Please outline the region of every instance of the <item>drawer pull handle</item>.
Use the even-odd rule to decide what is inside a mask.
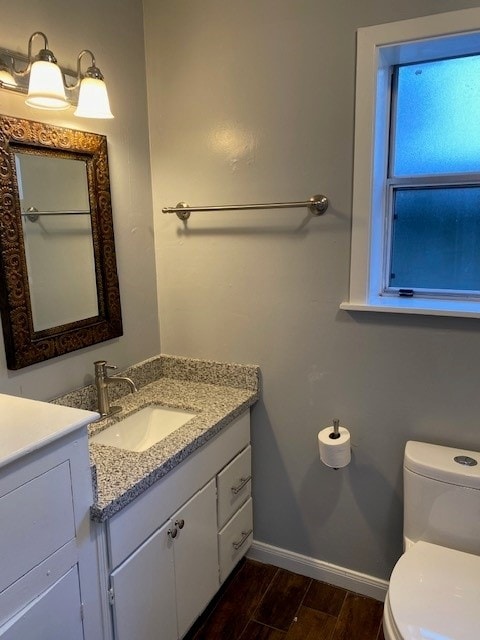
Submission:
[[[235,495],[239,493],[248,483],[251,479],[251,475],[248,475],[250,476],[240,478],[240,483],[236,486],[231,487],[231,490]]]
[[[242,531],[242,536],[241,540],[237,542],[233,542],[232,545],[235,550],[239,550],[247,540],[252,533],[253,533],[253,529],[249,529],[248,531]]]
[[[174,524],[175,524],[176,527],[178,527],[178,529],[183,529],[185,524],[185,523],[184,519],[179,519],[181,520],[176,520]]]
[[[174,529],[169,529],[167,532],[168,536],[173,539],[176,538],[178,532],[176,527],[172,528]]]

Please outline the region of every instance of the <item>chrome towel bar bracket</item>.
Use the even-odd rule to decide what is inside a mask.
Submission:
[[[164,207],[161,212],[168,214],[175,213],[180,220],[187,220],[193,212],[231,211],[244,210],[274,209],[297,208],[307,207],[313,215],[318,216],[323,215],[329,207],[328,197],[320,194],[311,197],[308,201],[276,203],[265,203],[237,205],[209,206],[193,207],[184,202],[180,202],[174,207]]]

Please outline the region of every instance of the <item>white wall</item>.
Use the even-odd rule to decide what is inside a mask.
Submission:
[[[91,120],[74,118],[73,109],[55,114],[25,107],[24,98],[0,90],[0,113],[103,134],[107,136],[114,226],[124,329],[124,337],[91,347],[15,372],[6,370],[4,349],[0,347],[0,392],[40,399],[47,399],[92,381],[93,360],[106,359],[122,368],[160,352],[157,305],[146,100],[142,3],[138,0],[87,0],[81,4],[56,0],[17,0],[13,2],[0,0],[0,46],[26,53],[29,36],[36,30],[45,31],[50,45],[60,64],[75,69],[78,52],[86,48],[92,50],[107,82],[114,120]],[[34,42],[34,52],[43,42],[38,37]],[[0,334],[0,346],[4,342]]]
[[[255,535],[258,540],[386,579],[401,550],[402,494],[401,484],[403,447],[409,438],[479,449],[480,331],[478,321],[344,312],[338,309],[348,291],[351,209],[354,107],[355,31],[361,26],[479,5],[469,0],[407,0],[403,2],[335,0],[144,0],[155,228],[162,350],[167,353],[260,364],[263,376],[263,398],[253,412]],[[324,218],[310,219],[301,211],[193,214],[186,227],[174,216],[161,215],[161,207],[183,200],[195,205],[305,199],[320,191],[330,198],[331,206]],[[353,461],[347,469],[335,472],[319,465],[316,433],[335,416],[352,429]]]

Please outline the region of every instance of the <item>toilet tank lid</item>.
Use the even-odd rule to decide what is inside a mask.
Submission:
[[[404,466],[412,472],[437,480],[461,486],[480,489],[480,452],[471,451],[415,441],[408,441],[405,448]],[[456,457],[465,462],[465,458],[475,460],[478,464],[471,466],[455,461]]]

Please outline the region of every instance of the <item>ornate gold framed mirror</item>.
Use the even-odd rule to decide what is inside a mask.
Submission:
[[[7,116],[0,116],[0,308],[8,369],[17,369],[122,335],[121,307],[116,263],[106,137],[100,135]]]

